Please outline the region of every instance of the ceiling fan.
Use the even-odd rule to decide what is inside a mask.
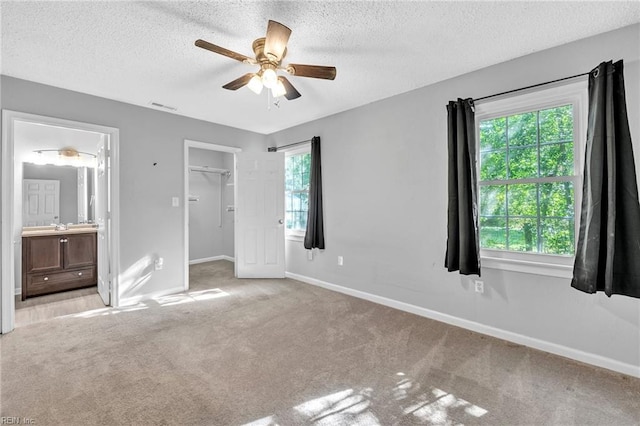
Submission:
[[[289,81],[286,77],[277,74],[277,70],[283,70],[294,76],[334,80],[336,76],[336,68],[331,66],[324,66],[297,64],[281,65],[287,51],[287,44],[292,30],[284,25],[269,19],[266,36],[255,40],[252,47],[256,58],[252,58],[199,39],[195,41],[196,46],[248,64],[259,65],[260,69],[254,73],[248,73],[226,84],[222,87],[229,90],[236,90],[247,85],[255,94],[260,94],[264,86],[271,91],[273,97],[285,96],[289,101],[302,96]]]

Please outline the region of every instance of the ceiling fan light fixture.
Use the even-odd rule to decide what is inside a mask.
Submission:
[[[263,83],[261,78],[260,78],[256,73],[250,80],[248,84],[247,85],[248,88],[256,94],[260,94],[263,88]]]
[[[277,75],[274,69],[270,68],[266,68],[263,73],[262,76],[262,84],[269,89],[270,89],[274,88],[277,84],[278,80]]]

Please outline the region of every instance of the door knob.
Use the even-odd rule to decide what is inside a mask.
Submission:
[[[279,219],[278,222],[279,224],[283,224],[284,223],[283,219]]]

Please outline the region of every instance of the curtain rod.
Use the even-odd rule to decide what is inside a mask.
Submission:
[[[476,102],[491,98],[516,92],[537,87],[554,83],[583,76],[590,75],[590,71],[585,73],[583,73],[546,82],[540,83],[533,85],[521,88],[511,90],[499,93],[478,98],[472,101]]]
[[[268,148],[268,152],[275,152],[281,149],[282,149],[293,146],[304,144],[312,141],[312,139],[308,139],[310,140],[306,140],[277,147],[270,147]]]

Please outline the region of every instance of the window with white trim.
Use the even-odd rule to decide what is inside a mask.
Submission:
[[[581,194],[581,157],[586,136],[586,80],[498,100],[481,103],[476,106],[476,131],[478,159],[478,190],[480,244],[483,266],[511,270],[557,276],[568,276],[575,249]]]
[[[285,233],[287,237],[298,238],[303,238],[306,230],[309,202],[310,170],[311,155],[310,152],[310,145],[305,147],[285,152]]]

